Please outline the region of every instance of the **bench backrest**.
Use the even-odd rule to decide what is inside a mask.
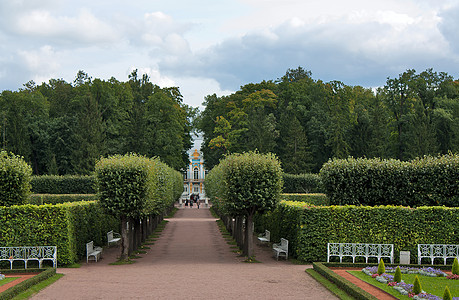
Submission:
[[[27,254],[27,258],[34,258],[38,259],[42,258],[53,259],[57,259],[57,246],[36,246],[32,247],[26,247]]]
[[[418,244],[418,256],[423,257],[458,257],[459,255],[459,245],[443,244]]]
[[[57,246],[24,246],[20,247],[0,247],[0,260],[15,259],[43,259],[41,258],[57,259]]]
[[[111,232],[110,230],[107,234],[107,240],[109,241],[113,240],[113,234],[114,236],[113,229]]]
[[[394,248],[393,244],[375,244],[353,243],[328,243],[327,256],[360,256],[391,257],[393,256]]]
[[[280,247],[283,249],[287,250],[288,248],[288,240],[287,240],[283,238],[281,238],[281,242]]]
[[[265,231],[265,237],[269,242],[270,240],[270,231],[266,230]]]
[[[87,252],[88,254],[93,252],[94,250],[94,244],[92,240],[91,242],[87,243],[86,246]]]

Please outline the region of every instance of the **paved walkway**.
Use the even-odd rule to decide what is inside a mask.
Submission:
[[[198,208],[180,208],[170,220],[160,237],[151,248],[131,265],[109,265],[118,256],[118,249],[113,247],[104,251],[104,258],[98,262],[83,263],[81,268],[75,269],[59,268],[57,271],[66,275],[31,299],[186,299],[338,299],[303,271],[309,266],[291,264],[285,261],[277,261],[271,257],[270,248],[261,246],[256,247],[256,258],[263,263],[243,263],[241,258],[231,251],[230,247],[222,237],[215,221],[208,209]]]

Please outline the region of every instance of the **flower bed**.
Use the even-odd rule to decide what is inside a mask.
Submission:
[[[385,271],[382,275],[377,274],[378,268],[377,266],[362,268],[362,272],[372,277],[377,281],[392,287],[400,293],[414,299],[423,299],[440,300],[443,298],[438,296],[427,293],[423,291],[419,294],[415,295],[413,292],[413,284],[409,284],[402,281],[398,283],[394,281],[394,276],[387,273],[395,273],[396,268],[392,267],[386,267]],[[400,267],[401,273],[404,274],[415,274],[423,276],[434,277],[446,277],[449,279],[455,279],[457,278],[452,278],[442,271],[431,267],[413,268],[415,267]],[[459,300],[459,297],[454,297],[453,300]]]

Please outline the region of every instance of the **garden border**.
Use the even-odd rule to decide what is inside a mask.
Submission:
[[[11,299],[20,293],[41,282],[55,275],[57,270],[54,268],[49,268],[47,269],[15,269],[11,270],[7,269],[3,270],[0,270],[2,274],[26,273],[40,273],[35,276],[31,278],[27,279],[8,289],[1,293],[0,294],[0,300]]]
[[[343,290],[349,295],[357,299],[368,300],[377,300],[377,298],[370,294],[351,282],[332,271],[329,267],[344,268],[364,268],[368,266],[377,266],[377,263],[338,263],[330,262],[332,263],[322,262],[313,262],[313,269],[328,280],[336,285]],[[436,265],[432,267],[434,267],[443,270],[450,270],[452,266],[448,265]],[[411,264],[403,266],[414,267],[419,268],[419,264]],[[388,266],[398,266],[401,264],[385,264]]]

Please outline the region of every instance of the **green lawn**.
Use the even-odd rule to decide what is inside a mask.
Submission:
[[[2,280],[0,280],[0,286],[1,286],[10,282],[20,277],[8,277]]]
[[[459,297],[459,280],[451,280],[444,277],[431,277],[418,275],[421,283],[422,288],[425,292],[442,297],[444,292],[445,286],[447,285],[453,297]],[[367,275],[360,271],[347,271],[351,274],[366,282],[378,287],[400,299],[411,299],[407,296],[401,295],[400,293],[387,285],[379,282]],[[413,284],[416,274],[402,274],[402,279],[406,283]]]

